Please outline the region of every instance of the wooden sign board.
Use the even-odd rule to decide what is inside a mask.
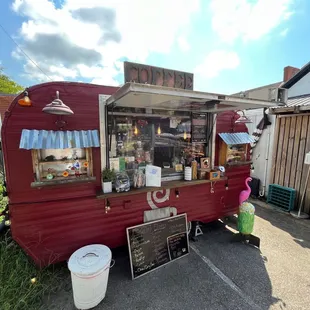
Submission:
[[[182,257],[189,253],[189,244],[187,230],[187,216],[185,214],[175,216],[150,222],[143,224],[127,228],[127,238],[129,250],[132,279],[137,278],[150,272],[172,261]]]
[[[184,72],[157,67],[140,64],[129,62],[124,62],[124,76],[125,82],[132,82],[144,84],[148,84],[176,88],[193,90],[193,81],[194,75],[191,73]]]

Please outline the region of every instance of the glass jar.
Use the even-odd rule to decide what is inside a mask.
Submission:
[[[115,183],[115,188],[117,192],[126,192],[130,190],[130,182],[128,174],[125,172],[118,172],[117,174],[116,172]]]
[[[136,170],[134,174],[134,187],[136,188],[140,188],[145,186],[145,184],[146,180],[145,175],[142,170]]]

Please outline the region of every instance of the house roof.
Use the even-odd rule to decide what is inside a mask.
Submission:
[[[309,62],[301,68],[301,70],[290,79],[286,82],[281,85],[282,88],[286,88],[287,89],[294,85],[295,84],[302,78],[307,74],[310,72],[310,62]]]
[[[289,98],[287,104],[288,107],[301,106],[310,106],[310,94],[306,94],[308,95],[305,95],[294,97]]]
[[[15,94],[3,93],[0,92],[0,96],[7,96],[11,97],[15,97],[19,94]]]
[[[8,94],[4,94],[0,93],[0,111],[1,119],[3,122],[5,112],[7,111],[10,105],[13,100],[17,95]]]
[[[275,113],[292,112],[296,113],[300,111],[303,111],[310,110],[310,94],[305,94],[307,95],[303,95],[289,98],[285,107],[281,106],[275,106],[271,108],[270,109],[271,112]]]
[[[278,82],[270,84],[269,84],[262,86],[250,89],[249,89],[232,94],[232,95],[236,96],[234,95],[241,95],[242,93],[253,92],[251,91],[256,91],[266,88],[278,88],[281,84],[283,82]]]

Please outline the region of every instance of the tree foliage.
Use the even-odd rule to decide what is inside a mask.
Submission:
[[[13,81],[13,80],[3,73],[3,68],[0,67],[0,93],[11,94],[17,94],[24,90],[24,87]]]

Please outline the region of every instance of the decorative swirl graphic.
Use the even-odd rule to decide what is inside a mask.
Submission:
[[[170,197],[170,189],[165,189],[167,190],[160,190],[151,192],[147,192],[147,201],[151,209],[156,209],[159,207],[155,204],[166,202]],[[158,192],[159,194],[160,192],[163,196],[160,198],[157,197]],[[164,196],[164,192],[166,192],[165,194]]]

